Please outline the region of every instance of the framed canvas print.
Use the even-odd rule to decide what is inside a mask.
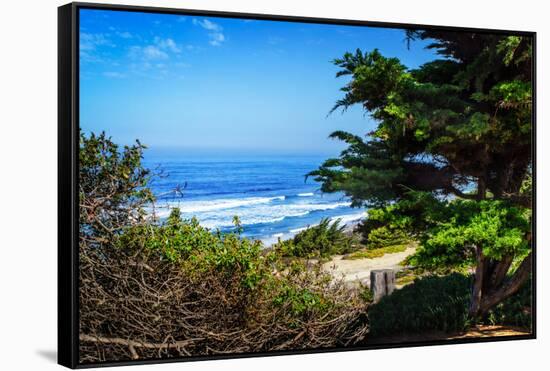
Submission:
[[[188,10],[74,3],[59,7],[59,363],[70,368],[492,341],[536,338],[535,298],[535,33],[528,32]]]

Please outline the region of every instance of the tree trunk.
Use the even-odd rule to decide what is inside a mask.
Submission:
[[[477,263],[475,272],[469,311],[469,315],[472,317],[476,317],[481,307],[482,291],[484,279],[485,265],[485,259],[482,253],[482,249],[479,245],[475,247],[476,255],[476,259]]]
[[[478,178],[478,183],[477,196],[478,200],[484,200],[486,197],[486,183],[485,178],[481,177]]]
[[[532,254],[530,253],[522,262],[514,274],[507,280],[505,280],[507,272],[513,260],[511,256],[505,256],[501,261],[491,261],[484,257],[480,247],[476,247],[477,264],[476,268],[469,312],[470,317],[476,319],[482,317],[492,308],[504,300],[518,292],[519,290],[528,279],[532,269]]]
[[[492,290],[483,297],[480,308],[480,315],[484,315],[494,306],[518,292],[528,279],[532,270],[532,253],[529,254],[522,262],[512,277],[500,285],[492,288]]]

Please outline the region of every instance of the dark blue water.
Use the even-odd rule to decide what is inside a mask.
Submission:
[[[350,202],[341,194],[324,194],[319,191],[320,185],[311,179],[305,180],[305,174],[315,169],[325,160],[327,156],[188,156],[171,154],[170,156],[150,155],[145,160],[146,167],[161,169],[165,175],[156,179],[151,186],[158,199],[156,212],[161,218],[167,216],[173,207],[179,207],[184,218],[197,217],[201,225],[209,228],[227,231],[234,229],[232,222],[234,215],[239,217],[244,229],[243,235],[249,237],[263,240],[267,245],[281,238],[288,238],[310,225],[315,225],[324,217],[335,219],[339,218],[345,223],[359,219],[365,212],[349,206]]]

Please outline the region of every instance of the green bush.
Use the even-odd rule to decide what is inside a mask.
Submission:
[[[458,274],[453,274],[443,277],[432,276],[416,280],[414,283],[394,292],[392,295],[382,298],[380,302],[370,308],[369,315],[369,320],[371,327],[371,334],[375,336],[403,333],[414,333],[432,330],[453,331],[462,330],[466,328],[468,324],[467,308],[469,303],[471,283],[470,279]]]
[[[331,223],[328,218],[324,218],[318,225],[310,227],[300,232],[292,239],[284,241],[279,241],[275,246],[275,250],[280,252],[283,256],[302,257],[308,258],[313,257],[326,257],[336,254],[343,254],[351,252],[355,250],[360,246],[355,236],[345,233],[345,226],[340,226],[340,219]]]
[[[472,281],[472,277],[456,273],[445,276],[430,276],[414,280],[413,284],[408,285],[381,299],[379,303],[370,307],[368,316],[371,336],[378,336],[435,331],[453,332],[465,330],[472,324],[468,316]],[[530,306],[530,285],[527,284],[514,296],[506,300],[488,313],[481,323],[499,325],[513,325],[529,327],[531,323]]]
[[[103,131],[100,135],[91,134],[87,136],[81,132],[79,148],[79,230],[81,239],[85,238],[87,243],[100,244],[104,241],[104,237],[113,233],[117,233],[126,226],[134,224],[138,221],[142,221],[145,216],[144,207],[154,201],[154,196],[148,185],[152,175],[151,171],[143,167],[142,160],[144,151],[146,147],[138,141],[132,145],[122,147],[116,144]]]
[[[368,217],[359,224],[357,230],[363,237],[363,241],[368,247],[373,249],[387,246],[404,244],[408,242],[410,238],[405,231],[411,222],[408,218],[395,218],[392,212],[395,207],[389,206],[385,208],[373,208],[369,210]]]
[[[223,233],[202,227],[196,219],[182,220],[179,210],[175,209],[164,222],[147,213],[155,199],[147,185],[153,174],[142,165],[144,146],[138,143],[121,149],[104,134],[80,137],[80,160],[79,318],[79,359],[80,363],[208,355],[225,353],[262,352],[296,349],[313,349],[351,345],[363,340],[368,329],[365,317],[367,303],[340,283],[333,283],[330,275],[297,259],[282,259],[278,252],[265,250],[260,242],[241,237],[240,219],[235,218],[235,233]],[[339,246],[344,243],[339,234],[340,228],[336,225],[326,230],[323,238]]]
[[[81,359],[86,362],[129,359],[133,356],[128,347],[105,344],[98,348],[93,341],[96,337],[124,339],[150,344],[161,344],[168,335],[174,339],[197,339],[190,342],[184,354],[174,347],[161,352],[153,346],[138,349],[139,356],[144,358],[215,354],[221,350],[233,352],[315,348],[341,346],[361,341],[367,334],[366,310],[368,303],[355,293],[351,292],[341,283],[332,283],[332,277],[317,266],[308,266],[301,260],[286,261],[275,251],[263,251],[261,242],[241,237],[238,219],[235,233],[223,233],[202,227],[196,219],[182,220],[178,209],[174,209],[165,222],[150,222],[126,227],[120,234],[111,236],[111,241],[98,246],[81,244],[80,295],[80,328],[88,340],[80,345]]]
[[[147,253],[160,254],[165,259],[173,263],[178,264],[193,277],[212,271],[233,278],[238,277],[241,281],[242,285],[251,288],[255,286],[262,280],[271,276],[271,270],[270,263],[275,256],[271,254],[262,254],[262,245],[260,241],[241,238],[238,232],[232,233],[226,233],[214,232],[200,225],[197,219],[181,220],[180,210],[175,208],[165,222],[159,225],[146,224],[128,228],[117,240],[117,245],[121,248],[133,247]],[[235,219],[237,231],[240,230],[239,220]]]
[[[380,248],[388,246],[401,245],[407,242],[408,240],[407,236],[402,230],[385,226],[371,230],[368,234],[366,240],[368,248],[372,249],[376,248]]]

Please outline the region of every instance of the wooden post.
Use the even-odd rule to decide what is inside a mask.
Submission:
[[[375,270],[371,271],[370,276],[370,288],[373,294],[374,303],[377,303],[383,296],[390,295],[394,291],[395,287],[395,272],[391,269],[385,269],[381,270]]]

